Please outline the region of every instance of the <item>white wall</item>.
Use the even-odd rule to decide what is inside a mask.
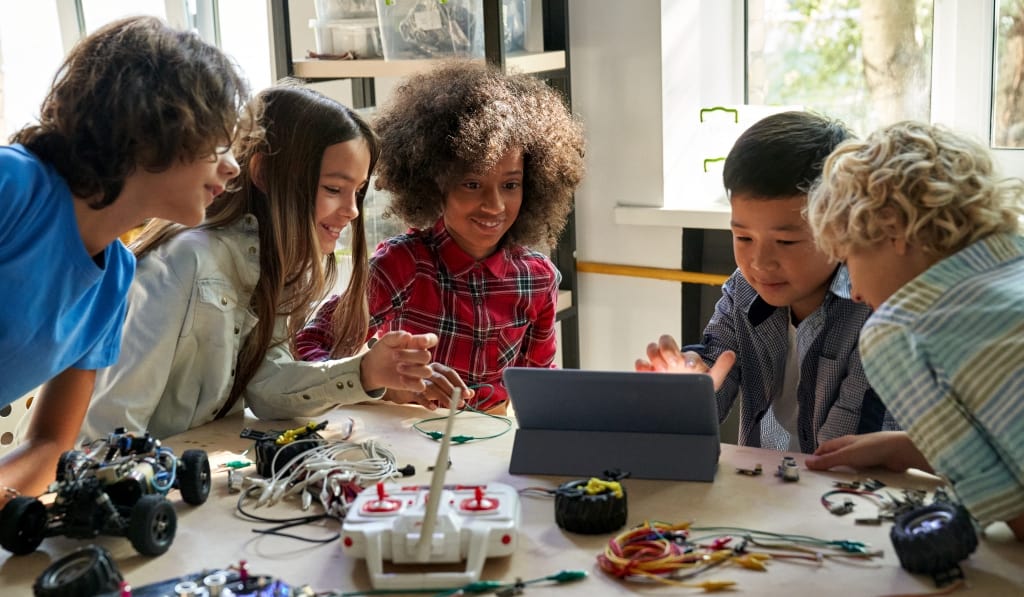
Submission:
[[[701,106],[742,102],[741,80],[732,66],[734,50],[742,54],[742,43],[721,35],[722,30],[732,35],[731,12],[739,3],[710,0],[622,2],[618,0],[592,0],[570,3],[570,33],[573,109],[583,118],[588,140],[586,177],[576,196],[577,226],[577,260],[679,269],[681,261],[681,229],[676,226],[638,226],[614,224],[613,209],[620,204],[662,207],[666,194],[688,192],[687,166],[681,163],[692,142],[692,130],[683,123],[694,122]],[[681,325],[681,292],[679,283],[595,274],[579,274],[579,294],[581,365],[585,369],[633,369],[633,361],[644,354],[645,345],[665,332],[679,337]],[[712,30],[708,22],[720,24]]]
[[[591,0],[569,4],[573,108],[583,119],[587,137],[587,174],[576,195],[577,260],[679,268],[680,261],[679,229],[619,226],[613,223],[613,208],[621,202],[661,206],[663,192],[660,3],[648,1]],[[581,367],[588,369],[632,369],[632,361],[643,354],[645,344],[664,332],[676,333],[680,326],[680,291],[675,283],[591,274],[579,274],[579,296]]]

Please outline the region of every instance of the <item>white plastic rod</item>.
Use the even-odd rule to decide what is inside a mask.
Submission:
[[[439,505],[441,501],[447,467],[448,456],[457,408],[461,400],[461,388],[455,388],[450,398],[449,409],[445,430],[435,464],[419,540],[416,547],[416,561],[425,562],[429,560],[433,533],[436,523]]]

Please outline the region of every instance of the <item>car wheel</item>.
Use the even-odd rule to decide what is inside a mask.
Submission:
[[[177,523],[176,514],[170,502],[163,495],[151,494],[141,497],[132,510],[127,534],[134,548],[141,554],[151,556],[161,555],[168,550],[175,536]]]
[[[46,508],[38,499],[25,496],[18,496],[7,503],[0,514],[0,546],[17,555],[23,555],[35,551],[42,541],[45,535],[47,516]]]
[[[202,450],[186,450],[180,459],[177,471],[177,480],[183,500],[187,503],[193,505],[203,504],[207,500],[211,487],[211,473],[207,453]]]
[[[46,568],[33,584],[34,597],[76,597],[84,595],[95,595],[119,591],[123,578],[110,553],[102,547],[91,545],[79,549],[58,560]]]
[[[937,502],[903,513],[895,521],[889,536],[903,568],[912,573],[939,575],[958,567],[958,563],[975,551],[978,543],[977,535],[969,515],[963,505],[946,502]]]

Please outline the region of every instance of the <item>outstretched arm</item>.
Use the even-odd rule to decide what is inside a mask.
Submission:
[[[930,473],[934,470],[904,431],[887,431],[856,435],[847,435],[821,443],[815,453],[806,460],[808,468],[816,470],[826,470],[839,466],[847,466],[853,468],[883,467],[900,473],[910,468],[916,468]]]
[[[65,451],[73,448],[92,394],[96,371],[70,368],[62,372],[45,384],[32,405],[30,422],[23,442],[9,454],[0,460],[0,485],[11,487],[25,495],[37,495],[43,492],[54,479],[59,456]],[[0,496],[0,503],[6,500],[6,496]]]
[[[284,342],[279,342],[269,349],[263,362],[245,390],[245,403],[258,418],[271,419],[317,416],[336,406],[383,398],[388,401],[386,389],[420,392],[426,391],[426,381],[434,378],[435,370],[430,366],[431,354],[429,349],[436,345],[437,337],[433,334],[413,335],[406,332],[390,332],[377,341],[369,351],[353,357],[315,362],[296,360]],[[277,332],[284,333],[283,322],[279,322]]]

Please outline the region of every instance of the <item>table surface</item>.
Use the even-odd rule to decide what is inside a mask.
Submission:
[[[787,484],[772,474],[783,456],[780,452],[723,444],[717,475],[713,484],[627,479],[628,527],[648,520],[675,523],[690,521],[700,527],[725,526],[865,542],[885,554],[869,561],[827,560],[821,563],[770,560],[764,573],[727,565],[696,578],[735,581],[734,592],[761,595],[791,595],[795,587],[810,595],[837,593],[856,595],[922,594],[936,590],[931,578],[902,571],[888,538],[890,524],[874,526],[855,525],[854,518],[874,516],[875,508],[869,501],[855,497],[855,511],[843,517],[832,515],[820,504],[821,495],[833,488],[833,481],[863,479],[866,475],[814,472],[803,468],[801,455],[794,454],[801,467],[799,482]],[[252,529],[267,527],[238,517],[235,512],[238,493],[228,492],[226,472],[218,465],[234,460],[253,443],[237,436],[242,427],[279,430],[297,426],[303,422],[267,422],[237,415],[165,440],[178,454],[189,448],[207,449],[214,472],[211,496],[203,506],[193,507],[181,502],[176,491],[169,494],[178,515],[178,533],[168,553],[154,558],[138,555],[125,538],[101,537],[92,542],[111,550],[125,579],[136,586],[246,561],[251,573],[272,575],[297,585],[307,585],[319,591],[371,589],[364,561],[345,557],[338,542],[316,545],[286,538],[255,534]],[[529,591],[563,596],[602,594],[634,590],[687,594],[701,591],[623,582],[607,575],[596,566],[596,559],[611,535],[586,536],[564,532],[555,525],[553,498],[523,495],[518,549],[512,556],[487,560],[482,578],[509,582],[546,576],[567,568],[587,571],[586,580],[550,588],[530,587]],[[413,463],[417,473],[401,483],[427,485],[440,445],[412,430],[412,424],[429,414],[420,408],[387,404],[367,404],[336,409],[324,417],[329,423],[324,435],[330,438],[348,416],[356,421],[351,441],[378,440],[394,452],[400,466]],[[1001,522],[987,529],[976,552],[961,565],[969,584],[955,595],[1024,595],[1024,545],[1014,541],[1008,528]],[[507,471],[513,432],[498,438],[452,446],[447,482],[469,484],[501,482],[520,490],[529,487],[553,488],[572,478],[509,475]],[[46,539],[36,553],[16,557],[0,549],[0,584],[3,596],[31,595],[31,583],[52,561],[89,542],[57,537]],[[880,471],[869,474],[892,488],[934,489],[938,479],[922,474],[896,474]],[[455,421],[455,434],[487,435],[503,427],[502,423],[463,413]],[[269,516],[299,515],[297,501],[263,510]],[[325,537],[338,530],[335,522],[324,526],[292,530]],[[752,468],[759,463],[765,471],[760,477],[737,474],[736,468]]]

